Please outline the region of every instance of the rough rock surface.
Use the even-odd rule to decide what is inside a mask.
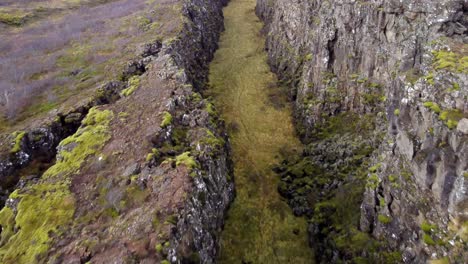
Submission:
[[[227,1],[203,0],[178,1],[183,22],[176,38],[148,44],[137,61],[129,63],[124,73],[128,73],[127,84],[107,85],[120,99],[107,96],[90,104],[88,109],[64,116],[60,121],[73,120],[74,125],[82,123],[77,132],[59,143],[55,164],[44,172],[42,176],[22,179],[0,213],[1,236],[0,257],[2,263],[153,263],[157,262],[188,263],[213,263],[217,254],[219,233],[224,221],[224,215],[234,195],[229,141],[224,131],[224,124],[218,117],[211,103],[200,96],[207,74],[207,64],[212,58],[219,35],[223,28],[222,8]],[[12,137],[6,153],[10,160],[2,160],[1,176],[9,175],[29,160],[32,151],[50,153],[50,149],[56,147],[61,136],[56,134],[53,122],[48,131],[32,130]],[[39,132],[47,136],[34,137]]]
[[[371,155],[365,193],[361,200],[360,221],[353,224],[361,231],[384,243],[384,247],[395,252],[391,260],[413,263],[424,263],[429,259],[443,259],[457,264],[466,260],[467,204],[467,136],[465,130],[468,107],[467,99],[468,89],[468,36],[468,2],[461,0],[427,0],[413,1],[375,0],[371,1],[337,0],[330,1],[314,0],[273,1],[258,0],[257,14],[266,22],[267,46],[272,67],[288,87],[295,106],[295,116],[299,130],[305,142],[317,144],[317,130],[332,117],[347,112],[377,117],[377,127],[387,131]],[[315,252],[319,259],[325,261],[340,259],[348,260],[368,257],[369,251],[347,255],[342,251],[327,248],[333,252]],[[319,244],[327,239],[323,237],[313,241]]]

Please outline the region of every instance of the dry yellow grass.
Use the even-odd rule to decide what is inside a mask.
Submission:
[[[237,197],[230,210],[222,239],[220,263],[239,263],[243,260],[249,263],[313,263],[312,251],[308,246],[306,228],[306,219],[294,217],[289,207],[281,198],[277,191],[278,178],[271,170],[272,166],[280,161],[280,150],[285,149],[299,151],[301,145],[295,134],[289,107],[275,107],[270,101],[269,95],[275,88],[276,78],[267,65],[267,56],[264,50],[264,38],[259,34],[262,24],[254,13],[255,0],[232,0],[224,10],[226,31],[222,35],[220,47],[210,68],[210,94],[214,97],[216,105],[227,123],[236,128],[231,134],[231,140],[235,165],[235,179],[237,191]],[[298,235],[294,234],[294,230],[299,231]]]

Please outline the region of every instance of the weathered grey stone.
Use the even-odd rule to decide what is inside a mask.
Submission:
[[[457,130],[462,133],[466,135],[467,133],[468,135],[468,119],[466,118],[464,118],[460,120],[457,126]]]

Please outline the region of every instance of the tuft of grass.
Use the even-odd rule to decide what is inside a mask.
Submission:
[[[162,121],[160,126],[163,128],[164,128],[172,124],[173,117],[172,116],[169,112],[165,111],[167,112],[164,112],[163,117],[163,121]]]

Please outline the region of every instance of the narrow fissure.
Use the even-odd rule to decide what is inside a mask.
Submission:
[[[224,10],[225,22],[225,31],[221,37],[219,48],[210,67],[210,89],[206,94],[212,97],[222,116],[227,122],[233,151],[234,169],[237,196],[228,213],[224,230],[221,237],[221,250],[218,263],[309,263],[313,261],[312,251],[308,244],[307,231],[307,221],[303,218],[295,217],[287,203],[282,199],[277,190],[279,176],[273,172],[274,166],[280,163],[283,157],[297,154],[302,151],[301,143],[296,135],[292,119],[292,110],[285,91],[277,86],[278,79],[269,69],[265,48],[265,39],[260,33],[263,25],[255,14],[256,0],[232,0]]]

